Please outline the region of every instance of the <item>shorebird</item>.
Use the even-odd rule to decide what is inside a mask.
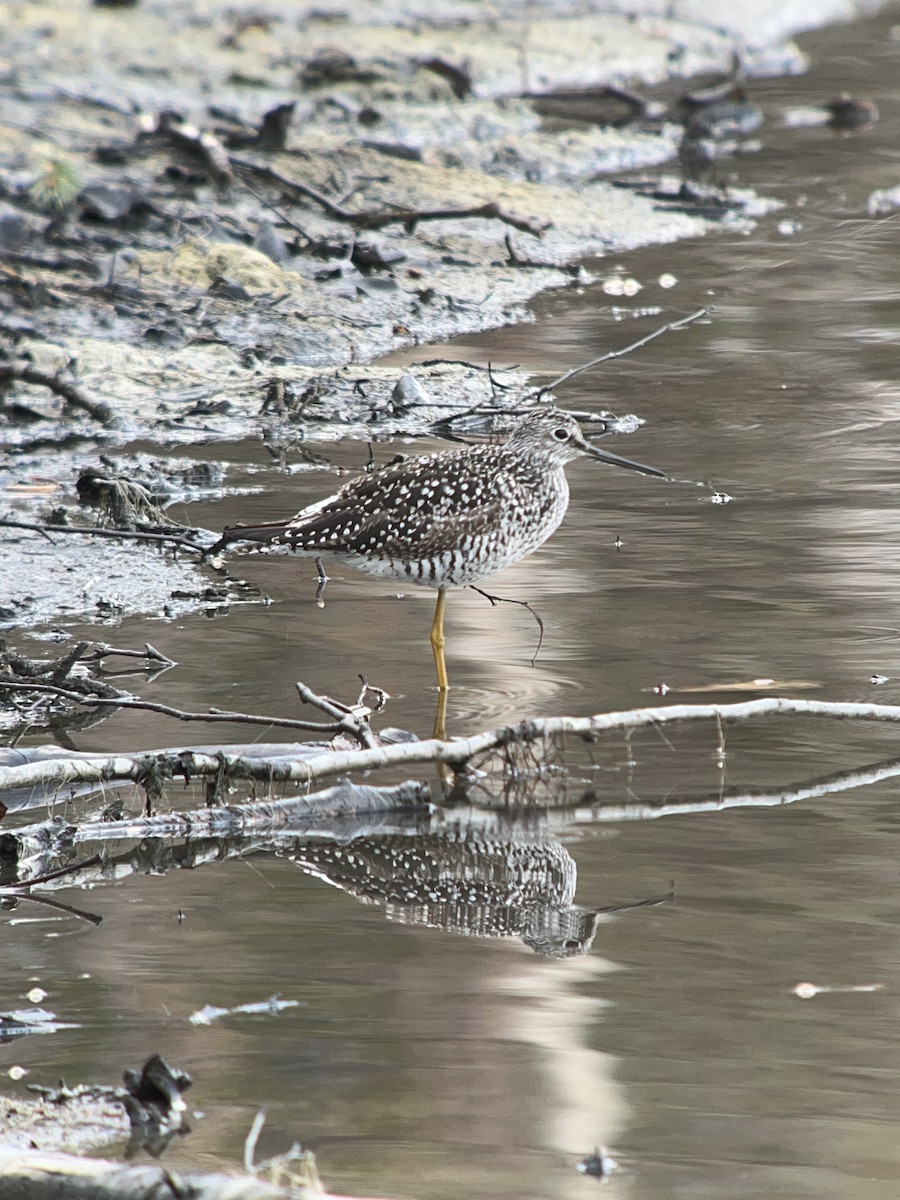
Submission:
[[[250,552],[282,547],[310,557],[337,557],[372,575],[438,590],[430,638],[440,692],[447,692],[443,626],[446,593],[449,588],[472,586],[532,553],[557,529],[567,510],[570,497],[564,467],[581,455],[648,475],[669,478],[665,473],[591,445],[572,416],[553,407],[540,407],[517,423],[505,444],[484,444],[402,460],[351,480],[333,494],[309,506],[287,521],[226,528],[213,552],[235,544]]]

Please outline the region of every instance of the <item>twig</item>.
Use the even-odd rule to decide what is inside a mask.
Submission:
[[[143,650],[115,648],[104,643],[97,643],[92,650],[80,658],[80,662],[98,662],[109,656],[117,656],[143,659],[157,663],[164,667],[172,667],[177,665],[176,661],[171,659],[147,642]]]
[[[18,889],[25,889],[61,878],[83,869],[98,865],[102,860],[98,853],[80,862],[69,865],[30,879],[14,881],[0,886],[0,894],[11,892]]]
[[[20,529],[49,535],[54,534],[76,534],[117,539],[155,541],[172,544],[195,552],[201,555],[205,554],[205,548],[187,537],[175,534],[110,529],[90,526],[86,527],[36,523],[20,521],[0,516],[0,527]]]
[[[317,204],[330,216],[361,229],[377,230],[393,223],[401,223],[411,232],[419,221],[474,218],[495,219],[536,237],[541,237],[550,224],[517,217],[508,213],[493,201],[462,208],[420,209],[350,210],[335,202],[318,190],[307,184],[290,179],[268,165],[237,157],[231,156],[231,164],[240,170],[248,172]]]
[[[764,716],[787,715],[900,723],[900,706],[800,700],[774,697],[732,704],[676,705],[597,714],[586,717],[560,717],[529,720],[451,741],[436,739],[399,743],[362,750],[322,752],[304,760],[252,762],[238,754],[213,754],[196,751],[178,756],[192,775],[216,774],[224,766],[246,778],[261,778],[271,782],[295,781],[308,783],[347,772],[430,762],[462,767],[477,756],[514,745],[529,745],[546,738],[573,735],[592,740],[602,733],[702,720],[742,721]],[[147,776],[147,757],[119,755],[45,761],[0,769],[0,791],[15,788],[121,780],[139,780]]]
[[[516,267],[532,269],[554,270],[567,275],[577,276],[580,269],[577,265],[567,265],[550,262],[544,262],[520,255],[514,245],[511,235],[506,233],[504,240],[508,256],[508,265]]]
[[[255,1172],[255,1152],[259,1136],[265,1123],[268,1110],[261,1108],[255,1115],[249,1131],[245,1140],[243,1160],[244,1169],[249,1175]]]
[[[571,369],[549,383],[527,394],[524,398],[528,400],[535,400],[560,386],[579,374],[610,360],[618,359],[641,348],[664,334],[681,329],[711,314],[714,310],[714,306],[706,306],[679,320],[665,324],[638,340],[620,349],[610,351],[582,365]]]
[[[489,593],[474,585],[469,585],[471,589],[488,599],[493,607],[500,603],[511,603],[525,607],[532,615],[536,621],[539,629],[539,641],[531,661],[531,666],[534,667],[542,645],[545,629],[542,618],[529,602],[522,600],[497,596]]]
[[[128,708],[159,713],[185,722],[230,723],[271,726],[330,734],[352,731],[344,713],[341,720],[332,725],[315,722],[240,713],[224,710],[211,709],[205,713],[182,710],[164,704],[125,697],[109,698],[83,694],[53,685],[26,681],[14,682],[0,679],[0,692],[11,691],[21,691],[47,693],[90,707]]]
[[[55,373],[46,372],[27,364],[15,363],[8,364],[0,363],[0,382],[15,381],[46,387],[64,399],[68,405],[81,409],[97,420],[106,423],[113,419],[114,413],[110,405],[90,398],[74,381],[65,378],[63,372]]]
[[[59,659],[47,661],[30,659],[13,651],[5,640],[0,637],[0,687],[28,692],[39,691],[49,687],[65,685],[72,693],[79,696],[94,695],[108,699],[116,699],[126,694],[106,683],[90,678],[69,677],[73,667],[80,661],[82,654],[89,644],[85,642],[78,642],[68,654]]]
[[[104,922],[102,916],[87,912],[42,895],[35,895],[28,892],[15,893],[16,900],[26,900],[78,918],[98,927]],[[0,896],[5,895],[5,888],[0,888]]]
[[[299,681],[295,684],[302,703],[311,703],[327,715],[334,717],[338,724],[339,730],[349,733],[365,746],[370,748],[376,745],[377,741],[369,727],[367,721],[370,710],[359,703],[352,708],[323,695],[315,693],[306,685]],[[363,696],[368,689],[368,684],[364,685]]]

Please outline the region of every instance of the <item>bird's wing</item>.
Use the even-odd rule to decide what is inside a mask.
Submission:
[[[487,477],[479,474],[477,490],[464,476],[449,477],[439,455],[417,461],[417,470],[411,475],[408,463],[391,464],[375,472],[349,481],[338,492],[302,510],[290,520],[259,525],[230,527],[224,531],[222,544],[247,543],[251,549],[283,546],[297,551],[318,552],[340,551],[376,557],[389,552],[391,557],[418,559],[458,548],[461,539],[497,522],[502,514],[506,481],[502,471]]]

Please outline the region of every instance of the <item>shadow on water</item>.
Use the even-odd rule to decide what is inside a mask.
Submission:
[[[530,813],[451,809],[386,828],[344,826],[247,842],[219,831],[173,843],[136,826],[92,873],[76,903],[104,921],[99,927],[19,901],[4,915],[6,979],[33,981],[72,1029],[17,1041],[7,1060],[39,1075],[116,1078],[124,1061],[155,1051],[190,1070],[205,1117],[177,1148],[178,1162],[234,1160],[258,1105],[269,1105],[266,1153],[298,1139],[318,1149],[333,1188],[432,1197],[589,1197],[598,1186],[573,1165],[599,1143],[620,1161],[605,1194],[647,1200],[800,1197],[894,1200],[897,1174],[894,1002],[900,985],[897,948],[895,756],[890,730],[771,720],[728,730],[724,746],[711,728],[610,738],[567,765],[565,804],[548,792]],[[769,123],[760,152],[725,165],[785,206],[755,229],[628,255],[621,264],[644,288],[627,304],[597,286],[541,299],[536,324],[469,339],[451,352],[556,374],[665,319],[712,301],[715,318],[568,387],[561,404],[639,414],[647,423],[614,449],[684,476],[711,480],[732,502],[577,463],[568,520],[539,554],[508,571],[490,589],[534,604],[547,629],[535,666],[531,616],[462,591],[449,596],[450,735],[553,712],[588,713],[661,701],[653,687],[722,689],[761,678],[804,681],[818,699],[898,701],[900,548],[896,508],[897,346],[896,219],[867,216],[867,195],[897,182],[896,11],[807,41],[817,67],[804,79],[752,84]],[[246,566],[247,578],[277,603],[237,605],[211,619],[125,623],[120,640],[152,643],[180,665],[139,691],[184,707],[287,712],[297,678],[330,695],[355,695],[360,672],[390,693],[389,722],[427,736],[434,702],[428,635],[432,598],[337,570],[320,610],[313,566],[272,560]],[[211,527],[291,512],[334,487],[334,470],[286,476],[264,466],[261,447],[227,447],[236,485],[265,482],[265,493],[191,508],[191,520]],[[782,111],[847,89],[877,98],[883,122],[860,138],[778,124]],[[163,715],[124,713],[69,734],[81,752],[171,745],[182,736]],[[277,1014],[231,1012],[204,1028],[186,1019],[208,1003],[232,1010],[275,993],[300,1004]],[[329,449],[337,468],[362,469],[366,450],[351,443]],[[792,989],[802,981],[837,989],[803,1001]],[[18,1007],[22,994],[6,988],[2,1007]]]

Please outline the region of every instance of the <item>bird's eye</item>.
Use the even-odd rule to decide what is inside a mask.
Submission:
[[[553,431],[553,436],[560,441],[566,441],[569,437],[569,431],[563,427],[559,427]]]

